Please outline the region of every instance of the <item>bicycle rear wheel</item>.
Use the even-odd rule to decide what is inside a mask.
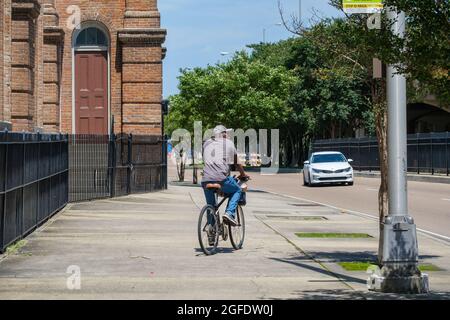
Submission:
[[[241,206],[237,206],[237,212],[236,219],[238,223],[236,226],[233,226],[229,225],[229,234],[231,243],[234,249],[238,250],[242,249],[244,241],[245,233],[245,221],[244,214],[243,210]]]
[[[219,222],[215,210],[214,206],[207,205],[201,210],[198,223],[198,237],[201,248],[203,252],[207,255],[212,255],[216,253],[217,248],[220,234],[219,229]],[[210,220],[208,223],[208,215],[210,215]]]

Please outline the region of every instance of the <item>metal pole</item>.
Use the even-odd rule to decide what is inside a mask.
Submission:
[[[4,156],[4,184],[3,193],[4,191],[3,198],[3,212],[0,216],[0,253],[3,253],[5,248],[5,243],[6,223],[7,207],[8,185],[8,155],[9,149],[8,136],[8,132],[6,129],[4,132],[5,149]]]
[[[267,29],[263,28],[263,43],[266,43],[266,30]]]
[[[388,163],[389,167],[388,171],[389,183],[389,214],[396,216],[405,216],[408,214],[407,201],[407,181],[406,177],[407,167],[407,152],[406,143],[407,139],[406,98],[406,79],[404,75],[398,73],[396,66],[390,64],[387,69],[387,88],[388,110]],[[405,36],[405,12],[398,13],[391,9],[388,13],[388,18],[394,22],[392,29],[393,33],[402,38]]]
[[[450,173],[449,166],[449,140],[450,136],[448,131],[446,134],[446,171],[448,177]]]
[[[434,158],[433,154],[434,150],[433,145],[433,133],[431,133],[431,141],[430,143],[431,147],[430,145],[431,153],[431,172],[433,176],[434,174]]]
[[[420,174],[420,161],[419,148],[420,150],[419,145],[419,141],[420,143],[419,136],[421,134],[417,133],[416,136],[417,142],[416,140],[417,144],[417,150],[416,148],[417,154],[417,174]]]
[[[407,130],[406,107],[406,79],[404,75],[398,73],[398,67],[390,64],[387,69],[388,128],[388,144],[389,214],[381,223],[380,260],[382,264],[381,274],[373,274],[369,279],[369,289],[389,293],[425,293],[429,291],[427,275],[422,275],[418,268],[418,249],[416,227],[412,218],[408,215],[407,194]],[[388,18],[392,23],[392,32],[400,38],[405,37],[405,12],[400,12],[391,7],[386,9]]]
[[[129,134],[128,137],[127,145],[128,150],[127,159],[128,168],[127,173],[127,193],[128,195],[131,194],[131,190],[132,170],[133,165],[132,164],[132,134]]]
[[[301,24],[302,18],[302,0],[299,0],[299,24]]]

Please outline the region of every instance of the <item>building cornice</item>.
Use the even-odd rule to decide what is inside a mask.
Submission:
[[[34,19],[38,17],[39,16],[41,7],[38,0],[13,0],[12,3],[12,13],[15,15],[25,15],[30,17]]]
[[[166,29],[156,28],[125,28],[127,29],[122,29],[118,31],[118,38],[121,43],[145,43],[160,44],[164,43],[167,33]]]
[[[45,40],[62,41],[64,37],[65,33],[63,29],[59,27],[51,26],[45,26],[43,35]]]
[[[124,16],[126,18],[160,18],[160,13],[157,11],[140,11],[126,10]]]

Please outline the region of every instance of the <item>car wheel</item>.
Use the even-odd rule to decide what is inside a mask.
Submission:
[[[354,182],[349,182],[348,184],[349,186],[353,186],[354,184]]]
[[[309,185],[306,181],[305,175],[303,175],[303,186],[309,186]]]

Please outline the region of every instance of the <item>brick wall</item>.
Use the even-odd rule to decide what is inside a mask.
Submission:
[[[37,125],[37,114],[38,110],[37,101],[37,90],[39,83],[39,76],[35,77],[39,70],[38,52],[39,48],[39,26],[38,19],[40,8],[38,1],[31,0],[27,1],[12,1],[11,49],[11,120],[14,131],[35,131]]]
[[[160,17],[155,0],[1,0],[0,27],[0,74],[4,75],[0,78],[0,120],[12,121],[14,131],[42,129],[47,132],[58,131],[72,134],[74,121],[73,106],[73,53],[72,46],[74,33],[67,21],[72,18],[67,11],[68,7],[74,5],[81,9],[81,26],[94,21],[106,29],[110,40],[109,57],[110,79],[110,112],[114,119],[114,132],[119,133],[161,133],[162,64],[163,50],[161,46],[165,38],[165,30],[160,30]],[[7,20],[12,16],[12,22]],[[9,24],[13,30],[8,30]]]
[[[0,109],[0,120],[3,124],[11,122],[11,89],[10,85],[11,77],[11,0],[0,0],[2,9],[1,20],[0,41],[1,53],[2,57],[0,59],[0,69],[2,73],[2,78],[0,81],[0,102],[1,100]]]

